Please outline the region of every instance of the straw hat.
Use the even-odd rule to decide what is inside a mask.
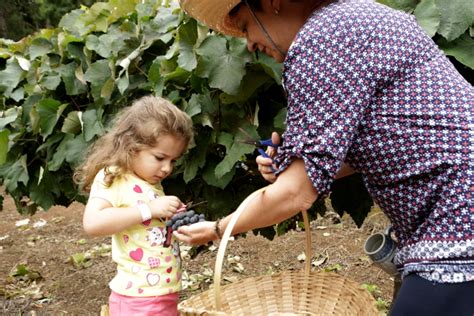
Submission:
[[[241,2],[241,0],[179,0],[181,8],[189,15],[216,31],[229,35],[239,37],[244,37],[244,33],[234,26],[228,21],[228,14],[233,8]]]

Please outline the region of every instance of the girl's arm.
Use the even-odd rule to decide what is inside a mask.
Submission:
[[[264,193],[252,200],[237,222],[232,233],[236,234],[254,229],[273,225],[293,216],[303,210],[310,208],[312,204],[316,201],[318,194],[307,175],[303,161],[301,159],[297,159],[284,171],[276,178],[274,183],[269,185]],[[182,241],[193,245],[204,244],[211,240],[217,239],[214,229],[216,222],[203,222],[181,227],[175,232],[175,236]],[[219,229],[223,233],[232,216],[230,215],[220,221]]]
[[[107,200],[97,197],[92,197],[88,200],[83,217],[83,226],[86,233],[91,236],[101,236],[112,235],[125,229],[133,225],[143,222],[140,211],[137,206],[125,207],[114,207]],[[152,218],[170,218],[175,214],[178,208],[182,207],[182,202],[175,196],[161,196],[147,204],[151,212]]]
[[[120,208],[114,207],[106,200],[95,197],[89,199],[85,208],[83,219],[83,225],[85,232],[89,235],[94,237],[101,236],[112,235],[125,229],[131,226],[142,222],[141,213],[137,207],[126,207]]]

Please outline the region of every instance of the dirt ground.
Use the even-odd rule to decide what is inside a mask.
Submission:
[[[98,315],[102,305],[106,304],[109,295],[108,282],[114,274],[115,268],[110,257],[110,238],[88,238],[82,230],[83,204],[74,203],[68,207],[55,206],[47,212],[41,211],[34,215],[26,217],[18,214],[11,198],[6,196],[0,216],[0,315]],[[369,290],[377,300],[381,315],[385,314],[392,298],[394,279],[372,264],[362,249],[364,241],[372,232],[383,231],[388,221],[376,208],[368,217],[361,228],[357,228],[349,217],[336,218],[328,215],[311,223],[313,245],[312,254],[312,269],[337,272],[354,280]],[[224,282],[291,269],[301,269],[305,263],[301,255],[304,251],[304,232],[292,231],[271,241],[249,233],[246,238],[237,238],[228,245],[226,253],[227,261],[224,265],[223,276]],[[184,289],[180,295],[183,300],[208,288],[212,282],[214,262],[217,252],[217,247],[190,248],[183,245],[184,272],[183,279]]]

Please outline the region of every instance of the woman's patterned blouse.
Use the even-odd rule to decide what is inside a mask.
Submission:
[[[473,119],[474,89],[457,71],[432,40],[418,26],[414,17],[368,0],[341,0],[314,12],[296,36],[284,63],[283,83],[288,96],[287,129],[276,159],[280,173],[296,158],[303,158],[308,175],[320,195],[328,194],[335,175],[344,162],[362,174],[368,191],[390,219],[399,243],[395,262],[404,275],[416,273],[430,280],[451,283],[474,279],[474,215],[473,192],[474,123]]]

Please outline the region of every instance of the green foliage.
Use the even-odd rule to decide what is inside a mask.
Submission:
[[[472,84],[474,84],[474,8],[472,0],[458,0],[454,1],[438,0],[379,0],[377,1],[393,8],[413,13],[418,23],[428,35],[432,37],[445,54],[451,57],[454,64],[463,76]]]
[[[381,313],[386,314],[388,311],[390,307],[390,302],[385,301],[385,300],[380,297],[381,293],[380,289],[377,285],[364,283],[360,287],[366,290],[375,298],[376,298],[376,304],[377,308]]]
[[[50,28],[56,26],[62,16],[73,9],[78,8],[82,5],[89,5],[98,1],[92,0],[19,0],[7,1],[5,0],[0,7],[0,37],[18,40],[28,35],[41,28]]]
[[[192,117],[196,132],[195,145],[179,163],[176,174],[165,183],[168,192],[179,194],[183,200],[209,200],[206,210],[210,218],[230,212],[248,194],[264,184],[253,163],[255,156],[253,147],[239,142],[242,137],[239,127],[256,136],[263,130],[262,138],[270,134],[274,117],[286,105],[280,85],[281,66],[269,58],[258,59],[247,51],[245,40],[217,35],[183,14],[174,0],[163,4],[157,1],[112,0],[71,11],[62,18],[57,28],[42,30],[17,42],[0,39],[0,168],[0,179],[7,192],[12,195],[21,213],[33,213],[40,207],[46,210],[54,204],[68,204],[75,199],[84,200],[72,182],[72,171],[78,166],[88,146],[99,136],[104,134],[118,110],[144,94],[155,94],[168,98]],[[259,119],[258,103],[270,103],[275,108],[268,119]],[[247,170],[234,167],[242,161],[252,166]],[[283,126],[282,115],[278,126]]]
[[[42,278],[41,274],[37,271],[30,269],[26,264],[20,263],[15,266],[12,270],[9,275],[10,276],[22,281],[29,282],[39,280]]]
[[[181,12],[176,1],[136,0],[109,0],[71,11],[62,17],[57,28],[44,29],[19,41],[0,39],[0,182],[14,199],[19,212],[33,214],[39,207],[46,210],[54,204],[68,205],[73,200],[85,201],[71,179],[74,168],[80,163],[87,148],[98,136],[103,135],[117,112],[137,98],[146,94],[153,94],[168,98],[192,117],[196,133],[195,144],[180,161],[173,176],[166,180],[164,185],[168,193],[180,196],[183,201],[208,200],[208,205],[197,210],[211,219],[231,212],[250,193],[266,184],[258,173],[254,160],[256,153],[254,148],[239,142],[243,137],[239,128],[257,137],[267,138],[274,129],[281,133],[285,129],[286,101],[281,86],[281,65],[266,56],[250,54],[243,39],[231,38],[212,32]],[[473,54],[466,53],[466,49],[472,48],[472,39],[463,32],[467,15],[462,15],[463,23],[447,23],[443,17],[451,19],[454,13],[448,14],[438,1],[423,1],[418,4],[427,8],[415,7],[418,1],[404,1],[404,6],[410,10],[424,11],[417,15],[429,31],[450,36],[442,42],[443,48],[471,70]],[[339,212],[347,211],[361,223],[372,200],[354,204],[350,196],[341,192],[335,183],[333,200]],[[267,236],[279,234],[296,225],[295,219],[278,225],[277,230],[260,230]],[[319,202],[312,208],[312,213],[324,211],[324,203]]]

